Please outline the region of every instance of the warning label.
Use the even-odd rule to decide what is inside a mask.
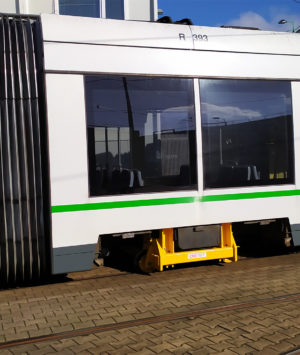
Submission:
[[[199,253],[195,252],[197,253],[189,253],[188,255],[188,259],[192,259],[205,258],[207,254],[205,253],[207,252],[197,252]]]

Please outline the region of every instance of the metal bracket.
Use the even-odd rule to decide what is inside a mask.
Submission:
[[[237,248],[232,232],[231,223],[223,223],[221,229],[221,242],[219,247],[210,248],[198,250],[192,250],[181,252],[175,252],[174,247],[174,234],[172,228],[161,230],[159,238],[150,238],[146,240],[144,247],[147,252],[141,259],[139,262],[139,266],[142,271],[147,273],[155,271],[163,271],[164,267],[172,267],[176,264],[180,264],[208,260],[219,260],[225,262],[236,262],[238,259],[237,252]]]

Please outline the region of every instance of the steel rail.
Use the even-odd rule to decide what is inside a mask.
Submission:
[[[300,293],[256,300],[249,302],[238,303],[222,306],[203,309],[196,311],[189,311],[170,314],[139,319],[117,323],[80,329],[48,335],[29,338],[26,338],[0,343],[0,350],[12,348],[17,346],[26,345],[49,341],[56,341],[64,339],[104,332],[112,330],[116,330],[133,327],[177,320],[184,319],[192,319],[207,314],[218,313],[239,310],[256,307],[262,305],[294,301],[300,299]]]

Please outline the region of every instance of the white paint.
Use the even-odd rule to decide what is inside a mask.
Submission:
[[[10,13],[8,14],[16,13],[16,2],[11,0],[1,0],[0,5],[0,13]]]
[[[152,206],[90,211],[76,212],[56,213],[52,214],[53,247],[58,247],[96,243],[99,234],[121,233],[166,228],[171,228],[197,225],[216,224],[229,222],[248,221],[289,217],[292,223],[299,223],[299,197],[295,196],[288,197],[225,201],[198,203],[158,206]],[[187,192],[185,193],[181,191],[172,193],[122,196],[91,199],[90,202],[96,202],[96,200],[104,200],[108,201],[171,197],[198,195],[196,192]],[[221,189],[219,193],[227,193],[226,189]],[[253,187],[252,192],[258,190]],[[243,187],[239,191],[244,192]],[[273,190],[277,190],[276,186]]]
[[[161,24],[149,22],[128,21],[111,19],[86,18],[73,16],[51,15],[42,15],[43,31],[44,41],[57,41],[69,43],[101,44],[106,45],[132,46],[155,47],[165,48],[164,47],[193,49],[193,44],[191,34],[189,27],[185,26],[169,24]],[[184,33],[186,40],[179,40],[179,33]]]
[[[229,51],[240,52],[270,53],[283,54],[300,54],[300,50],[299,46],[300,40],[299,35],[295,33],[249,30],[238,29],[220,28],[208,27],[192,26],[191,29],[194,35],[206,35],[209,40],[194,40],[195,49],[200,50]]]
[[[125,0],[125,4],[127,4],[127,10],[125,19],[136,20],[145,21],[149,21],[153,20],[151,17],[151,12],[152,0]]]
[[[44,41],[51,41],[74,42],[79,43],[130,46],[136,46],[179,49],[186,48],[200,50],[253,53],[292,54],[300,55],[300,38],[299,34],[294,33],[263,31],[256,31],[233,29],[228,29],[213,27],[202,27],[146,22],[100,19],[84,18],[72,16],[65,16],[49,15],[45,14],[42,17]],[[208,40],[192,40],[192,35],[200,35],[207,35]],[[180,33],[184,37],[179,37]]]
[[[252,78],[287,79],[296,79],[300,78],[300,66],[298,65],[299,59],[297,56],[287,56],[279,55],[275,56],[254,54],[238,53],[227,53],[196,51],[184,51],[168,49],[134,48],[111,46],[99,46],[80,44],[50,43],[45,43],[45,69],[55,71],[89,72],[102,73],[121,73],[187,76],[207,77]],[[147,58],[147,60],[141,60],[141,58]]]
[[[36,14],[47,13],[51,14],[54,13],[54,5],[53,0],[26,0],[27,4],[27,12],[25,13],[32,14]]]
[[[48,115],[49,146],[50,164],[51,192],[51,201],[52,205],[88,201],[87,149],[87,140],[86,135],[87,129],[85,121],[85,109],[84,98],[83,77],[78,75],[46,75]]]

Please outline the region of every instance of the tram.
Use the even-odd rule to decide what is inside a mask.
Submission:
[[[197,26],[46,15],[38,17],[1,15],[0,20],[0,195],[0,285],[20,283],[27,280],[42,278],[49,274],[60,274],[90,269],[95,258],[96,247],[110,240],[137,239],[141,245],[139,264],[144,271],[160,270],[173,264],[210,259],[237,260],[237,248],[232,230],[269,226],[272,231],[278,230],[281,240],[295,246],[300,245],[300,79],[300,34],[241,29],[201,27]],[[268,240],[270,246],[276,242],[273,231]]]

